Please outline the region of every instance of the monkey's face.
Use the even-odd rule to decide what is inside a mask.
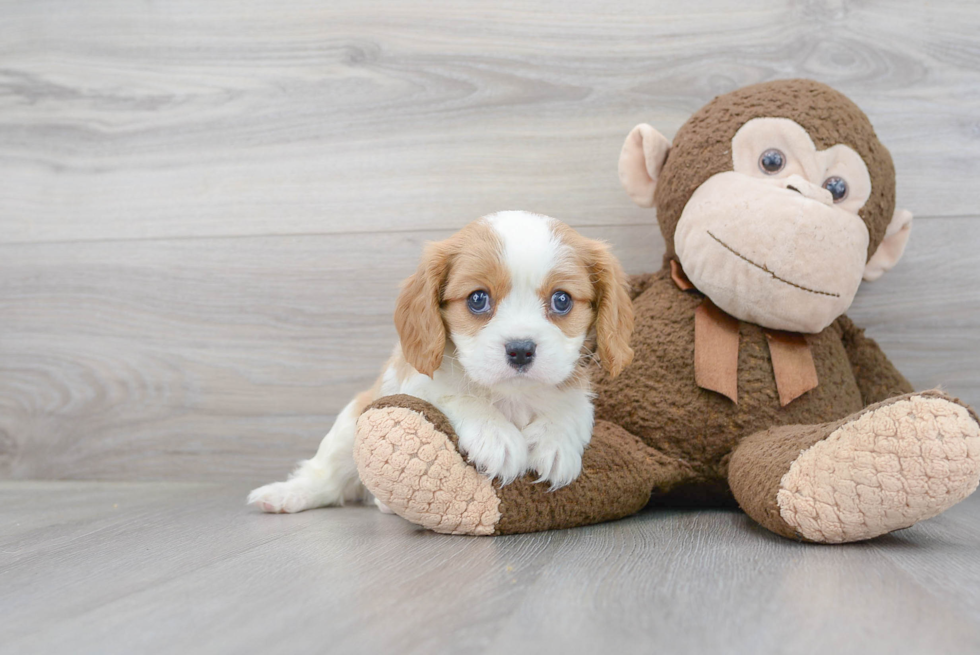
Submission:
[[[733,317],[769,328],[816,334],[848,309],[862,280],[875,280],[899,262],[910,234],[912,214],[894,206],[894,164],[863,112],[842,94],[820,83],[807,80],[778,80],[750,86],[718,97],[697,111],[679,130],[673,144],[649,124],[638,124],[627,137],[620,155],[619,176],[627,192],[639,206],[655,206],[669,256],[678,259],[692,284]]]
[[[823,329],[849,308],[865,272],[869,242],[868,228],[858,213],[871,195],[871,178],[861,155],[841,143],[819,152],[804,127],[786,118],[757,118],[744,123],[732,140],[733,170],[715,174],[699,186],[683,209],[674,234],[674,250],[690,281],[722,309],[740,319],[776,329],[812,333]]]

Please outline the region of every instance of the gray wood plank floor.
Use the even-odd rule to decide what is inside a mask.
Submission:
[[[580,529],[500,538],[448,537],[422,531],[400,519],[363,506],[316,510],[292,516],[264,515],[242,505],[244,486],[185,483],[0,482],[0,653],[402,653],[855,653],[980,653],[980,497],[974,496],[937,518],[865,544],[829,547],[800,544],[769,534],[736,510],[648,510],[627,520]]]

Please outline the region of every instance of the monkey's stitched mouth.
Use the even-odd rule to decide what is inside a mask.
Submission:
[[[756,263],[740,253],[713,234],[710,230],[706,230],[707,234],[713,239],[730,252],[744,261],[769,275],[774,279],[795,288],[815,294],[838,298],[841,294],[812,289],[787,280],[777,275],[762,265]]]

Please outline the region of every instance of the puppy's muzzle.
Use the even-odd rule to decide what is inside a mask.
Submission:
[[[509,365],[519,371],[523,371],[529,367],[534,359],[536,348],[535,342],[530,340],[520,340],[518,341],[511,341],[505,344],[505,349],[507,360]]]

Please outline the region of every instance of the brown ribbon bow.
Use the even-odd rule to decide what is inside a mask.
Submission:
[[[695,312],[695,380],[698,386],[724,395],[737,404],[739,335],[739,321],[718,308],[709,298],[705,298]],[[809,344],[803,334],[763,328],[768,345],[781,406],[785,406],[800,396],[818,385],[818,378]],[[680,289],[686,291],[694,288],[677,260],[671,260],[671,278]]]

